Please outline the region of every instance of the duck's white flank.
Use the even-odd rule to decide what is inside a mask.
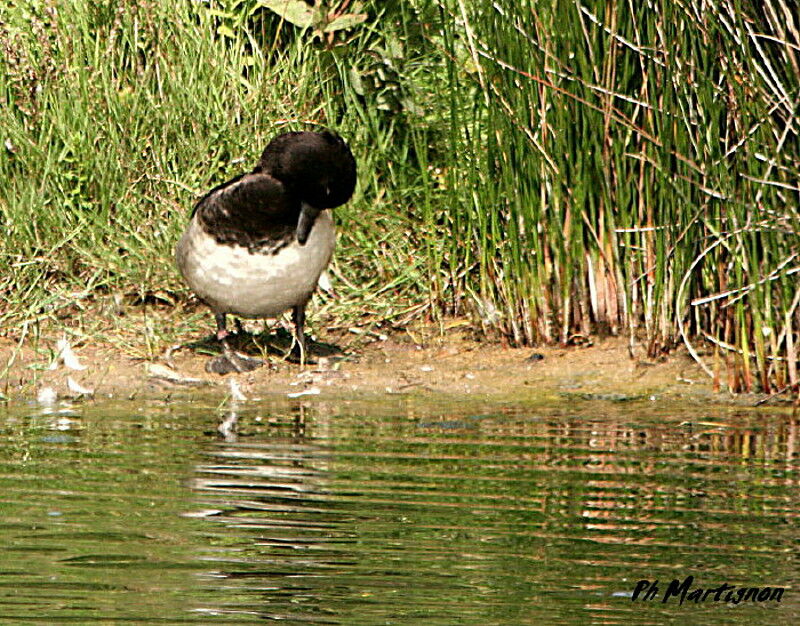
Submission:
[[[295,239],[275,254],[250,253],[246,247],[230,244],[220,244],[210,235],[204,232],[195,216],[177,246],[176,255],[178,267],[192,290],[211,307],[215,313],[231,313],[239,316],[252,318],[275,317],[296,305],[305,305],[316,287],[320,276],[329,263],[335,246],[335,228],[329,211],[322,211],[317,218],[305,245],[300,246]]]

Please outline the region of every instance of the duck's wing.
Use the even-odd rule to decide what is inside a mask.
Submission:
[[[273,252],[281,248],[294,237],[300,208],[288,196],[282,183],[268,174],[256,172],[239,176],[214,188],[198,201],[192,214],[206,232],[213,236],[218,243],[246,246],[252,251]]]

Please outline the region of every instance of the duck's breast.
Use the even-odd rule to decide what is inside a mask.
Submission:
[[[274,317],[294,306],[307,302],[317,285],[320,276],[329,263],[335,246],[335,228],[329,211],[324,211],[317,217],[306,244],[301,246],[295,239],[274,251],[268,246],[254,251],[237,244],[221,244],[202,228],[195,214],[176,249],[176,260],[181,273],[193,291],[217,313],[230,313],[245,317]]]

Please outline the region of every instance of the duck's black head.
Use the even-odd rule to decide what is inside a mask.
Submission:
[[[352,195],[356,184],[356,163],[351,151],[343,139],[336,134],[327,130],[320,132],[292,132],[276,136],[264,150],[257,168],[282,182],[289,192],[300,200],[318,209],[325,209],[337,207],[348,201]]]

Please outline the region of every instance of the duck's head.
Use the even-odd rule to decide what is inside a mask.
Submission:
[[[282,182],[289,192],[303,203],[320,210],[337,207],[347,202],[353,194],[356,182],[356,163],[350,149],[341,137],[330,131],[326,130],[321,132],[290,132],[275,137],[264,150],[257,168]]]

